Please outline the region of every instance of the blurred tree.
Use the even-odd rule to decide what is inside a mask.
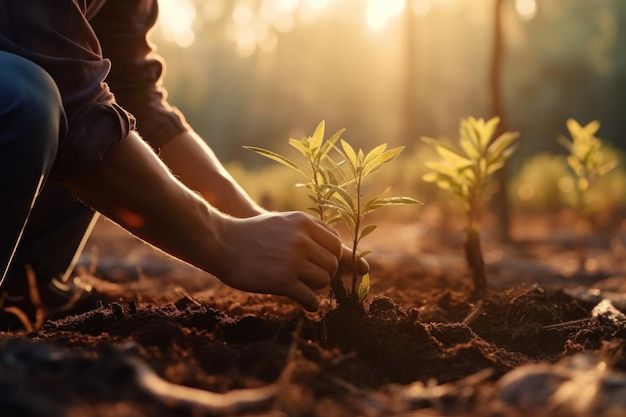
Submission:
[[[330,1],[312,20],[294,8],[283,23],[260,24],[260,19],[267,19],[267,5],[279,4],[273,0],[190,0],[195,7],[195,19],[189,25],[195,32],[195,42],[182,49],[156,29],[152,37],[168,64],[165,82],[172,103],[181,108],[190,122],[225,161],[245,158],[245,165],[261,163],[240,148],[245,144],[281,149],[288,136],[300,137],[324,118],[331,130],[347,126],[349,138],[365,148],[379,142],[416,146],[415,137],[442,134],[454,137],[459,120],[467,115],[492,116],[489,80],[492,45],[492,18],[487,12],[494,0],[451,1],[407,1],[403,4],[430,4],[428,11],[416,16],[405,11],[404,20],[392,19],[375,33],[366,26],[364,8],[371,1],[355,0]],[[507,128],[522,132],[522,146],[513,163],[514,170],[526,156],[545,150],[561,151],[553,145],[556,134],[563,133],[564,119],[574,117],[583,123],[595,119],[601,120],[606,140],[620,146],[626,129],[621,112],[626,105],[626,2],[619,0],[588,2],[577,0],[537,1],[537,15],[525,21],[515,12],[515,0],[502,0],[502,47],[507,49],[500,77],[502,107],[506,109]],[[241,40],[252,34],[257,37],[254,49]],[[291,1],[282,3],[304,7],[310,0]]]
[[[500,118],[500,122],[497,129],[496,137],[507,131],[507,124],[506,111],[503,105],[501,83],[504,51],[503,16],[503,0],[494,0],[491,6],[493,10],[493,41],[490,74],[490,92],[491,116]],[[510,230],[511,220],[509,200],[509,167],[506,165],[495,174],[499,187],[495,193],[492,205],[495,213],[496,223],[496,232],[501,241],[510,242]]]

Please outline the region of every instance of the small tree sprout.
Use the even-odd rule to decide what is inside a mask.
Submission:
[[[589,213],[587,202],[589,198],[589,191],[597,179],[614,169],[618,165],[617,160],[606,161],[602,149],[602,142],[596,135],[600,127],[599,121],[595,120],[582,127],[576,120],[569,118],[566,124],[572,139],[560,135],[557,140],[569,153],[566,160],[573,173],[577,198],[576,208],[579,219],[579,224],[577,228],[578,242],[577,254],[580,271],[585,269],[586,260],[585,239]]]
[[[432,171],[424,175],[423,179],[428,182],[436,183],[438,187],[448,191],[461,200],[467,213],[467,232],[465,246],[465,253],[467,262],[472,273],[475,294],[480,297],[486,292],[487,282],[483,255],[480,243],[480,222],[485,196],[486,187],[495,172],[502,168],[515,150],[515,142],[520,135],[516,132],[506,132],[493,139],[500,119],[495,117],[487,121],[470,117],[461,121],[460,128],[459,148],[447,144],[441,141],[426,137],[421,140],[433,146],[442,159],[425,163]]]
[[[343,286],[342,276],[338,273],[331,281],[331,287],[339,303],[345,302],[360,305],[367,295],[370,285],[369,275],[363,276],[357,290],[358,273],[357,266],[359,261],[372,251],[358,252],[359,242],[376,229],[376,225],[364,226],[364,219],[370,213],[383,206],[413,204],[422,204],[411,197],[385,197],[375,196],[364,202],[363,185],[366,178],[397,157],[402,151],[402,147],[387,149],[386,143],[376,147],[366,154],[362,149],[355,150],[348,142],[340,138],[345,130],[340,130],[328,139],[324,140],[325,125],[322,120],[312,136],[300,140],[290,139],[289,143],[303,155],[308,168],[302,168],[286,157],[265,149],[248,146],[244,147],[298,171],[307,181],[297,185],[305,187],[309,190],[309,196],[315,205],[310,209],[318,215],[320,219],[331,225],[341,222],[346,224],[351,233],[352,247],[352,279],[350,292]]]

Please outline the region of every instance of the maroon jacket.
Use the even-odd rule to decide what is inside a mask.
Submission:
[[[45,69],[55,81],[60,91],[69,125],[69,134],[61,140],[60,149],[52,173],[54,179],[61,180],[83,173],[99,163],[108,149],[135,128],[153,148],[158,148],[169,139],[188,128],[182,116],[166,102],[166,93],[160,84],[164,65],[147,38],[147,34],[157,19],[158,9],[156,0],[2,0],[0,4],[0,50],[23,56]]]

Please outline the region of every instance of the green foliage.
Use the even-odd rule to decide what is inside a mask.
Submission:
[[[305,187],[309,192],[309,196],[315,205],[309,208],[330,226],[343,221],[351,232],[352,248],[352,266],[353,272],[351,289],[349,296],[353,299],[363,300],[369,291],[369,275],[364,276],[357,292],[357,264],[359,259],[368,255],[371,251],[358,252],[358,246],[361,240],[373,232],[378,227],[372,224],[364,226],[365,217],[381,207],[414,204],[422,204],[411,197],[390,197],[374,196],[365,201],[363,193],[365,179],[396,158],[402,152],[403,147],[388,149],[386,144],[379,145],[367,153],[360,149],[355,149],[346,141],[340,138],[345,129],[339,131],[325,141],[324,136],[325,124],[323,120],[316,129],[313,135],[299,140],[290,138],[289,142],[304,158],[308,169],[303,168],[285,156],[262,148],[248,146],[244,147],[292,169],[305,178],[306,182],[297,185]]]
[[[569,205],[568,196],[563,189],[568,185],[564,182],[570,182],[567,163],[563,155],[557,155],[547,152],[541,152],[526,160],[517,174],[512,178],[510,188],[510,197],[513,206],[517,209],[538,212],[557,212],[565,206]]]
[[[486,187],[493,174],[502,168],[515,150],[515,142],[519,136],[517,132],[506,132],[493,139],[500,119],[495,117],[487,121],[470,117],[461,121],[460,130],[459,148],[452,146],[431,138],[422,138],[425,142],[433,146],[441,158],[440,160],[427,162],[427,167],[433,170],[424,175],[423,179],[428,182],[434,182],[441,188],[460,198],[464,205],[468,215],[468,226],[465,247],[465,253],[467,261],[472,272],[475,293],[481,295],[486,289],[486,276],[482,251],[480,246],[479,229],[479,220]]]
[[[578,248],[577,248],[579,268],[584,271],[586,262],[585,237],[588,225],[587,220],[588,213],[587,202],[590,189],[597,179],[612,171],[617,165],[617,158],[607,162],[602,149],[602,141],[596,136],[601,124],[595,120],[582,127],[575,119],[568,119],[566,123],[572,139],[560,136],[556,139],[568,150],[567,162],[574,175],[578,201],[577,207],[579,216],[578,235]]]
[[[299,183],[295,185],[306,187],[309,191],[309,195],[315,206],[310,208],[323,220],[331,224],[330,217],[325,214],[327,209],[324,202],[328,201],[333,193],[327,186],[338,183],[335,176],[336,164],[330,159],[329,154],[345,130],[341,129],[324,142],[325,121],[321,121],[317,127],[312,137],[305,137],[299,140],[291,138],[288,143],[298,150],[305,160],[309,170],[308,174],[295,163],[286,157],[272,151],[257,147],[249,146],[243,147],[266,157],[290,168],[298,173],[306,179],[306,183]]]
[[[557,140],[568,150],[567,162],[576,177],[576,187],[581,197],[581,200],[596,179],[606,174],[612,170],[617,166],[617,160],[606,161],[605,156],[602,150],[602,141],[595,136],[600,127],[600,123],[596,119],[585,126],[581,126],[575,119],[568,119],[566,123],[572,139],[560,135]]]
[[[546,152],[541,152],[527,159],[511,181],[510,196],[513,206],[517,209],[534,212],[556,212],[566,207],[579,207],[580,199],[576,185],[577,181],[570,168],[565,155]],[[603,142],[602,151],[605,160],[612,160],[617,161],[618,166],[606,174],[595,179],[591,187],[585,192],[584,201],[585,212],[591,214],[601,213],[608,215],[617,209],[626,208],[626,170],[623,169],[625,158],[623,153]]]
[[[481,200],[488,182],[494,173],[503,168],[506,161],[513,153],[515,149],[514,144],[519,135],[515,132],[506,132],[494,139],[493,137],[499,122],[499,118],[495,117],[486,122],[482,119],[477,119],[470,117],[461,121],[460,130],[459,149],[435,139],[424,137],[423,141],[433,146],[442,159],[438,161],[430,161],[425,164],[432,170],[423,176],[424,181],[436,183],[441,189],[448,190],[453,194],[460,198],[468,211],[478,214]]]
[[[323,199],[323,205],[334,211],[334,215],[327,220],[331,224],[340,221],[344,222],[352,232],[353,254],[353,267],[356,267],[357,257],[356,249],[363,238],[373,232],[378,226],[370,225],[363,227],[365,217],[381,207],[397,205],[422,204],[418,201],[409,197],[387,197],[375,196],[364,202],[363,197],[363,187],[366,179],[385,165],[397,158],[404,148],[400,147],[388,149],[386,144],[379,145],[366,154],[362,149],[355,150],[349,143],[342,139],[340,143],[342,147],[334,147],[342,159],[340,164],[331,164],[339,175],[337,175],[338,182],[328,184],[323,188],[330,191],[329,198]],[[356,295],[356,268],[354,268],[351,294]],[[359,299],[366,290],[363,286],[369,287],[369,278],[367,282],[363,281],[359,291]],[[371,252],[366,251],[357,256],[362,257]]]

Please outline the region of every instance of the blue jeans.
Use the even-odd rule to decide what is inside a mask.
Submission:
[[[1,292],[14,286],[21,287],[25,284],[25,265],[30,264],[39,280],[49,280],[53,278],[68,278],[96,218],[94,211],[81,203],[59,184],[48,182],[49,174],[59,149],[67,133],[67,122],[60,95],[54,80],[40,67],[23,58],[0,50],[0,274]]]

